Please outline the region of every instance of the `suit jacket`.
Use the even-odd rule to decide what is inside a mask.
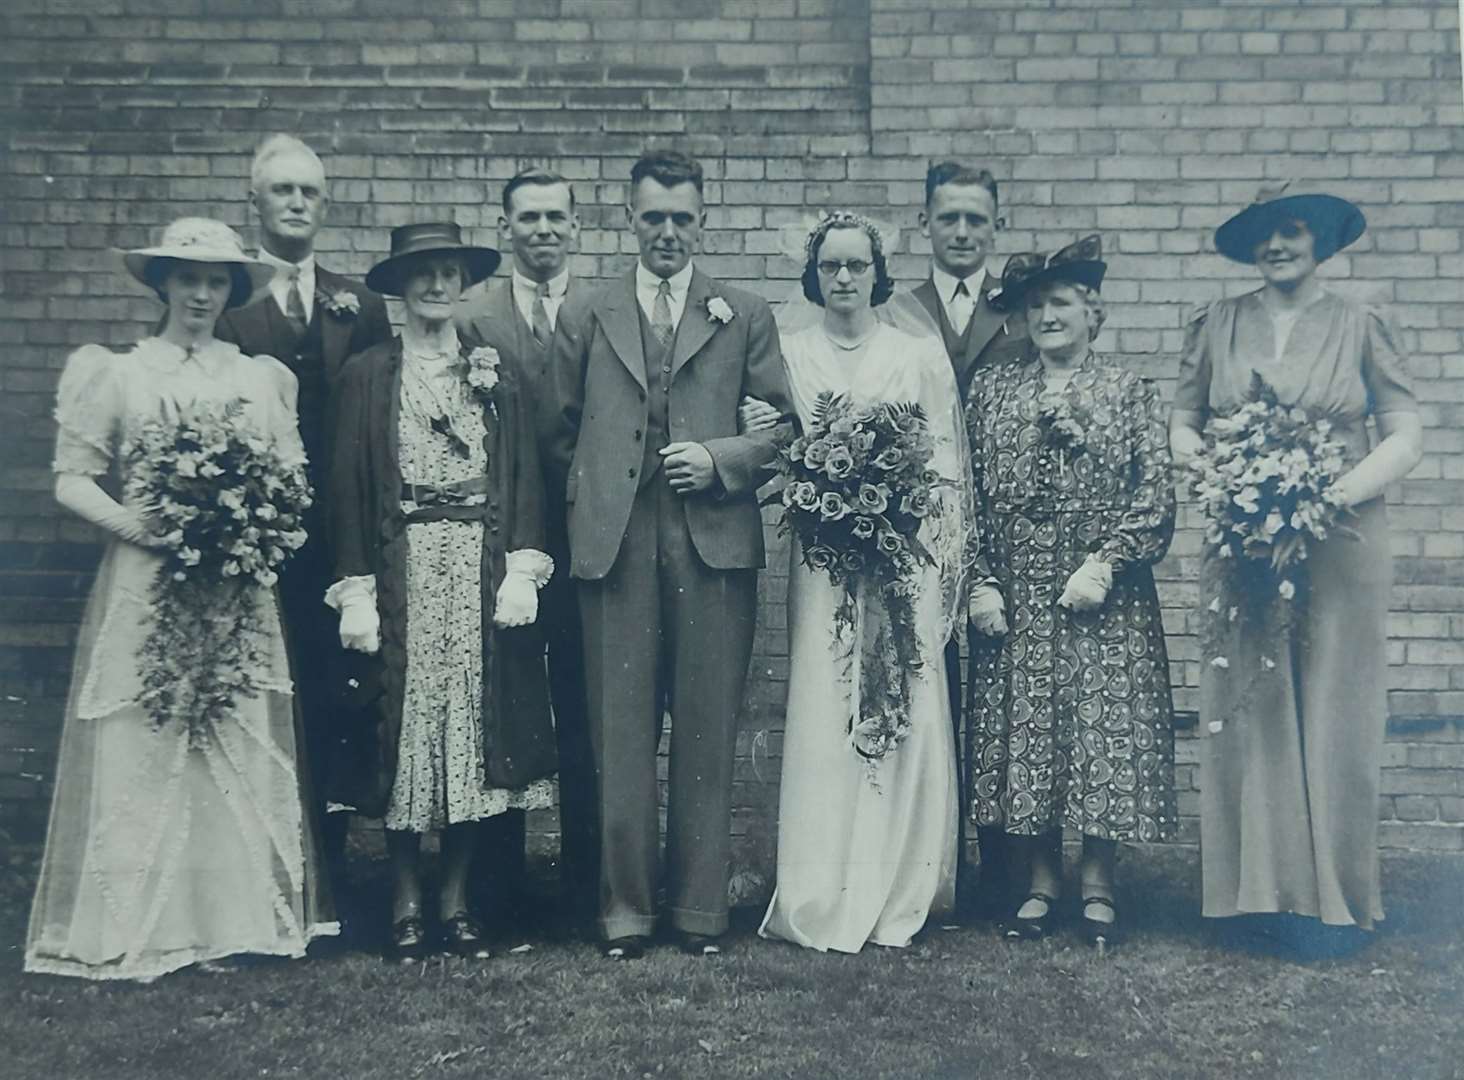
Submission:
[[[790,417],[794,412],[774,322],[768,303],[753,294],[722,284],[697,269],[692,277],[672,351],[668,414],[670,440],[701,442],[712,458],[722,490],[691,493],[683,499],[688,530],[700,558],[713,569],[761,568],[765,560],[762,523],[755,494],[784,430],[738,435],[737,405],[745,394],[760,398]],[[573,577],[594,580],[606,576],[619,554],[638,487],[648,415],[648,388],[633,270],[591,296],[582,295],[561,307],[552,351],[553,405],[544,420],[546,469],[554,482],[564,482]],[[711,318],[706,304],[716,296],[727,302],[734,314],[726,324]]]
[[[912,292],[940,327],[954,369],[961,398],[964,403],[975,371],[980,367],[1022,359],[1028,343],[1024,320],[1018,315],[1009,316],[991,305],[984,292],[979,296],[966,335],[957,334],[948,319],[933,280],[928,278]]]
[[[316,297],[311,322],[321,322],[323,360],[328,384],[334,384],[346,359],[391,338],[392,332],[383,299],[363,285],[316,265]],[[269,354],[289,364],[294,339],[287,320],[270,294],[266,293],[252,304],[225,312],[221,317],[215,332],[220,339],[234,342],[248,355]],[[343,290],[356,297],[360,309],[355,314],[337,315],[327,310],[327,299]]]
[[[534,337],[531,327],[525,322],[514,298],[511,278],[493,278],[463,295],[456,321],[460,337],[493,347],[501,353],[511,353],[517,358],[519,369],[536,400],[551,392],[552,380],[548,374],[551,343],[540,346]],[[571,276],[561,308],[579,291]]]

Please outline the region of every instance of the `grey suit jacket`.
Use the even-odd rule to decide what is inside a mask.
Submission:
[[[710,451],[723,491],[689,494],[683,501],[689,533],[701,559],[713,569],[759,568],[765,561],[762,524],[755,493],[782,431],[738,435],[737,405],[745,394],[760,398],[790,417],[794,412],[772,313],[762,298],[718,282],[698,270],[693,273],[672,356],[668,415],[671,441],[698,441]],[[546,469],[565,482],[573,577],[594,580],[606,576],[619,554],[637,490],[648,412],[648,391],[633,270],[592,295],[581,294],[561,307],[552,349],[553,405],[544,419]],[[735,314],[726,324],[711,318],[706,303],[715,296],[725,301]]]

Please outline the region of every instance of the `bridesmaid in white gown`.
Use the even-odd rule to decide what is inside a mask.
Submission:
[[[878,229],[860,216],[838,212],[819,223],[808,239],[803,293],[823,310],[806,327],[783,336],[783,351],[800,417],[807,427],[817,396],[826,391],[872,402],[919,402],[925,409],[937,442],[934,469],[955,483],[937,490],[937,507],[919,534],[937,564],[919,566],[915,610],[923,667],[911,683],[909,734],[873,764],[856,753],[848,734],[848,718],[858,709],[857,686],[835,648],[834,614],[844,589],[804,564],[795,540],[789,588],[790,669],[782,775],[776,889],[759,933],[823,951],[858,952],[865,943],[906,946],[932,913],[953,905],[958,795],[942,647],[964,594],[969,536],[969,467],[954,378],[934,326],[923,334],[897,327],[884,303],[892,293]]]

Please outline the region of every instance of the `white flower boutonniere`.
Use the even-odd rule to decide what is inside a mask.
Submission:
[[[735,313],[731,306],[720,295],[707,298],[706,306],[709,319],[725,325],[734,319]]]
[[[488,346],[480,346],[469,352],[467,360],[467,383],[474,392],[485,398],[490,396],[500,381],[499,370],[500,356],[496,349]]]
[[[318,293],[317,298],[331,314],[338,318],[344,319],[353,317],[360,312],[360,301],[356,294],[347,289],[340,289],[329,295]]]

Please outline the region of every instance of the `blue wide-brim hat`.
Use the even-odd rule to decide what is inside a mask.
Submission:
[[[1366,219],[1358,207],[1344,198],[1326,193],[1304,193],[1284,194],[1288,184],[1261,188],[1254,203],[1233,216],[1217,228],[1214,238],[1216,249],[1230,260],[1249,265],[1255,264],[1255,248],[1270,237],[1278,226],[1297,220],[1304,221],[1315,240],[1315,257],[1319,263],[1356,241],[1365,231]]]

